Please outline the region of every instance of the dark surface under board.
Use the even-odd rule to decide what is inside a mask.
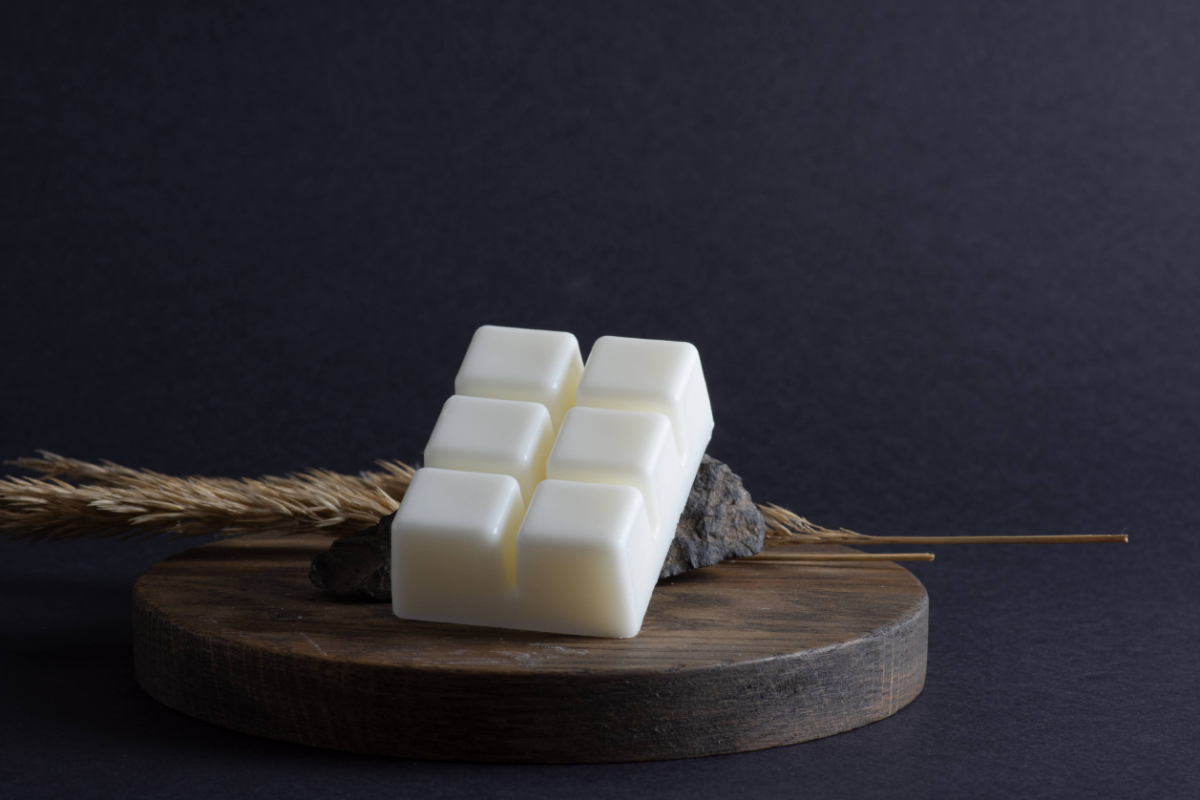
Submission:
[[[417,460],[473,330],[483,322],[573,331],[586,351],[600,334],[685,339],[699,346],[718,424],[709,451],[739,472],[756,499],[782,503],[823,524],[874,533],[1130,533],[1128,546],[940,548],[936,563],[911,567],[930,592],[929,668],[924,693],[894,718],[795,747],[694,760],[568,768],[398,761],[315,750],[236,734],[164,709],[133,681],[129,595],[136,576],[184,542],[0,545],[0,795],[15,797],[561,797],[1194,796],[1199,792],[1200,535],[1200,11],[1194,3],[787,3],[767,4],[382,4],[176,5],[6,4],[0,12],[0,376],[0,458],[40,448],[176,473],[251,475],[318,466],[353,472],[381,457]]]

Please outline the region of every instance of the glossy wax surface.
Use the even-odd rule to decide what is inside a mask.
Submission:
[[[551,418],[545,407],[538,403],[454,395],[447,400],[424,452],[424,462],[427,467],[504,474],[517,479],[524,501],[528,502],[536,486],[545,476],[546,460],[555,439]]]
[[[714,423],[697,351],[688,343],[606,337],[597,341],[585,370],[573,334],[484,326],[476,332],[455,382],[457,394],[447,401],[426,447],[425,468],[418,471],[393,521],[393,612],[403,618],[623,638],[636,636]]]

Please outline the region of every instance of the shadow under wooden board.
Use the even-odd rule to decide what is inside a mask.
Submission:
[[[167,706],[197,718],[250,734],[327,748],[421,759],[562,763],[656,760],[736,752],[793,744],[852,729],[892,715],[921,693],[926,669],[928,598],[920,582],[905,569],[886,562],[811,565],[726,563],[663,581],[656,587],[641,634],[631,640],[605,639],[398,620],[387,603],[350,603],[334,600],[314,588],[307,578],[310,559],[331,541],[321,536],[242,537],[204,545],[157,563],[138,580],[133,594],[136,678],[147,692]]]

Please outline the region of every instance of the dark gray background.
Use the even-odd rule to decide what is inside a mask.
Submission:
[[[1200,380],[1200,13],[1194,3],[818,3],[156,4],[6,4],[1,14],[0,339],[3,343],[0,457],[43,449],[176,473],[245,476],[319,466],[355,472],[381,457],[417,460],[473,329],[483,322],[573,331],[586,351],[599,334],[690,340],[700,348],[718,425],[710,450],[738,470],[757,499],[783,503],[820,522],[876,534],[1126,532],[1130,546],[941,548],[937,563],[914,567],[932,598],[928,685],[912,706],[881,724],[798,747],[690,761],[582,767],[455,765],[366,758],[254,739],[180,716],[143,695],[132,677],[128,593],[137,574],[182,543],[0,544],[0,793],[7,797],[97,796],[442,797],[468,792],[504,797],[1060,796],[1193,796],[1200,791],[1197,556]]]

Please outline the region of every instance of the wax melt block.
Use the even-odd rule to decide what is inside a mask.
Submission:
[[[697,350],[687,343],[605,337],[598,340],[584,368],[575,337],[567,333],[486,326],[477,329],[455,381],[456,394],[446,402],[425,450],[426,468],[416,472],[392,524],[393,611],[399,617],[592,636],[625,637],[637,635],[714,424]]]
[[[651,527],[658,533],[665,512],[674,505],[682,487],[681,464],[671,423],[663,414],[577,407],[568,412],[546,465],[547,478],[594,483],[626,485],[638,489],[643,496]],[[674,530],[676,520],[671,520],[670,529]]]
[[[631,637],[638,633],[659,565],[653,567],[653,574],[647,574],[653,554],[652,534],[640,491],[630,487],[548,479],[538,486],[517,537],[517,574],[527,621],[537,629],[594,636]]]
[[[542,403],[549,412],[553,426],[557,430],[567,410],[575,404],[576,389],[583,371],[583,363],[576,338],[570,333],[489,326],[482,326],[476,331],[455,380],[455,394]]]
[[[518,481],[524,502],[528,503],[537,484],[545,478],[546,461],[555,439],[550,416],[545,406],[538,403],[454,395],[447,400],[424,451],[425,463],[428,467],[510,475]]]
[[[393,613],[409,619],[495,625],[494,608],[498,599],[516,593],[516,538],[525,510],[519,486],[512,476],[427,468],[416,471],[392,523],[392,583]]]
[[[576,403],[580,406],[661,413],[671,421],[680,457],[684,463],[695,461],[697,465],[713,429],[713,418],[698,352],[691,343],[604,336],[594,344],[576,394]]]

